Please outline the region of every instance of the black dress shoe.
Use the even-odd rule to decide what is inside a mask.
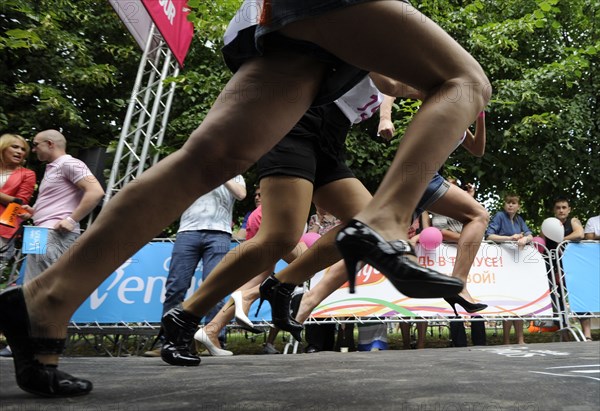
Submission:
[[[165,339],[161,351],[161,358],[169,364],[177,366],[198,366],[201,362],[200,357],[191,352],[190,348],[194,342],[193,336],[198,326],[200,318],[190,313],[186,312],[179,306],[168,311],[161,320],[161,324]]]
[[[381,272],[395,287],[399,291],[406,296],[416,298],[431,298],[452,296],[458,294],[463,288],[463,284],[460,280],[421,266],[406,256],[415,254],[413,249],[409,242],[404,240],[387,241],[367,225],[357,220],[351,220],[348,225],[339,232],[336,238],[336,244],[345,261],[348,273],[350,292],[354,292],[356,273],[361,269],[360,262],[367,263]]]

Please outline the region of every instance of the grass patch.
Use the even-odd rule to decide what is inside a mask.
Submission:
[[[142,355],[145,351],[150,350],[155,339],[155,334],[146,332],[142,334],[121,335],[117,334],[71,334],[65,352],[65,356],[117,356]],[[267,333],[253,334],[237,328],[229,328],[227,335],[227,349],[238,355],[257,355],[263,353],[263,348],[267,338]],[[425,348],[447,348],[452,346],[448,327],[443,325],[428,326]],[[554,342],[561,341],[561,334],[553,332],[530,333],[525,326],[525,340],[527,344]],[[501,323],[491,322],[486,325],[487,346],[503,345],[502,327]],[[402,337],[395,324],[389,324],[388,329],[388,343],[391,350],[399,350],[403,349]],[[274,346],[282,353],[286,345],[290,340],[290,333],[280,332],[275,341]],[[414,325],[411,329],[411,345],[416,347],[416,334]],[[594,340],[600,340],[600,330],[593,330],[592,335]],[[468,346],[472,345],[470,338],[470,329],[466,327]],[[572,336],[563,334],[563,341],[573,341]],[[358,342],[358,330],[355,326],[354,335],[354,342]],[[303,342],[297,351],[302,352],[307,342]],[[512,329],[511,342],[517,341]],[[6,342],[0,336],[0,346],[4,346]],[[200,346],[198,350],[204,350]],[[292,352],[291,346],[288,352]]]

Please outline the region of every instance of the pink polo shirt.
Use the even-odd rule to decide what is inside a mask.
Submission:
[[[35,212],[33,216],[35,225],[41,227],[53,228],[58,222],[70,216],[79,204],[83,195],[83,191],[75,184],[84,178],[93,178],[93,175],[85,163],[68,155],[63,155],[51,163],[47,164],[45,174],[39,188],[39,193],[34,206]],[[79,233],[79,223],[73,231]]]
[[[257,233],[260,227],[262,220],[262,208],[260,204],[250,215],[248,218],[246,228],[246,240],[249,240],[254,237]]]

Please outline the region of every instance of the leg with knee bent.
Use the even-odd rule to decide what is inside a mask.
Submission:
[[[28,330],[7,330],[12,324],[0,323],[3,332],[28,341],[38,337],[63,340],[66,336],[67,324],[75,310],[111,273],[166,226],[172,222],[198,197],[246,170],[288,132],[304,113],[316,96],[325,69],[314,57],[284,52],[277,52],[247,62],[232,78],[200,126],[181,149],[155,165],[126,187],[106,205],[94,223],[55,264],[23,288],[23,313],[18,314],[30,323]],[[38,355],[26,351],[26,361],[19,362],[19,367],[32,363],[34,357],[44,363],[58,363],[57,350],[46,350]],[[217,298],[221,298],[242,283],[224,288]],[[247,93],[248,84],[265,92]],[[12,294],[0,294],[0,304],[9,299]],[[21,344],[10,343],[14,350]],[[245,144],[238,143],[241,135]],[[293,92],[294,99],[286,91]]]

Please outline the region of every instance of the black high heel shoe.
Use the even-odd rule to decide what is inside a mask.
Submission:
[[[273,273],[261,283],[259,287],[259,296],[260,294],[259,304],[255,316],[258,316],[261,307],[264,301],[270,299],[273,287],[277,286],[280,282],[274,275]]]
[[[186,312],[179,306],[168,311],[161,319],[161,326],[164,333],[165,340],[161,350],[161,358],[169,364],[177,366],[198,366],[201,362],[200,357],[191,353],[190,348],[192,344],[195,344],[194,336],[201,318],[190,313]]]
[[[90,392],[94,386],[90,381],[77,378],[59,370],[56,365],[43,364],[35,359],[35,355],[53,355],[62,353],[65,343],[65,339],[36,338],[30,335],[31,326],[23,293],[22,287],[15,287],[6,290],[0,294],[0,329],[4,334],[13,352],[13,358],[17,383],[22,390],[34,394],[46,397],[67,397],[84,395]]]
[[[292,316],[292,304],[293,292],[297,286],[290,284],[282,283],[272,275],[265,280],[259,288],[261,301],[260,304],[265,300],[269,301],[271,307],[273,324],[278,328],[285,331],[290,332],[295,339],[300,342],[302,341],[301,333],[304,328],[302,324],[298,323]]]
[[[480,303],[472,303],[464,298],[457,294],[457,295],[443,298],[452,308],[457,316],[459,316],[455,306],[457,304],[463,307],[467,313],[473,313],[481,311],[487,308],[488,305]]]
[[[407,255],[415,255],[413,248],[408,241],[403,240],[387,241],[367,225],[357,220],[351,220],[348,225],[339,232],[336,238],[336,244],[346,263],[349,279],[350,292],[354,293],[356,274],[360,269],[359,262],[367,263],[383,273],[396,289],[406,296],[416,298],[432,298],[456,295],[463,289],[463,284],[460,280],[421,266],[416,262],[408,258]]]

